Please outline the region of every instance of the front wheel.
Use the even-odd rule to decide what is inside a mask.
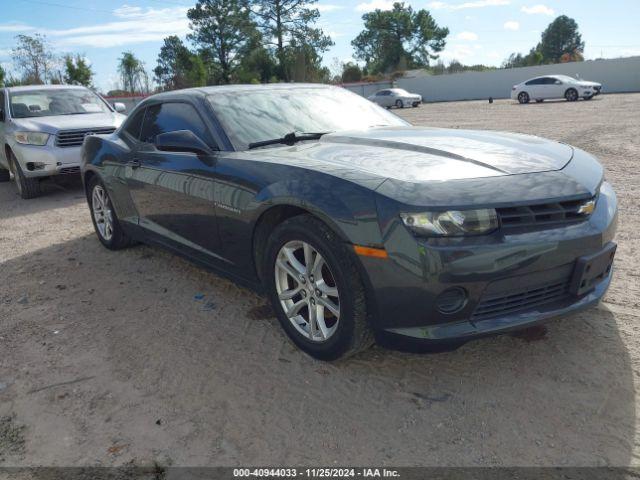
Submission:
[[[263,275],[267,283],[269,295],[280,324],[292,341],[300,348],[313,357],[324,360],[332,360],[357,353],[373,344],[373,335],[368,325],[364,287],[351,252],[345,244],[324,223],[309,215],[300,215],[287,220],[278,226],[269,237]]]
[[[530,98],[527,92],[521,92],[518,96],[518,100],[520,104],[525,104],[529,103],[530,99]]]
[[[577,101],[579,97],[577,90],[570,88],[565,93],[565,99],[570,102]]]
[[[10,163],[18,191],[18,192],[22,199],[32,199],[39,196],[41,193],[41,188],[40,179],[36,178],[30,178],[26,177],[19,163],[13,154],[14,153],[10,153]]]
[[[131,240],[123,231],[113,207],[105,186],[97,177],[93,177],[89,183],[89,202],[94,229],[101,243],[107,248],[112,250],[116,250],[128,247],[132,244]]]

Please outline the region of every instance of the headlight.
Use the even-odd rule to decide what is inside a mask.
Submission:
[[[479,209],[477,210],[455,210],[440,212],[402,213],[401,218],[406,226],[417,233],[428,236],[453,236],[476,235],[490,233],[498,228],[498,220],[496,211],[493,209]]]
[[[42,146],[46,144],[48,140],[50,135],[46,133],[36,132],[15,132],[14,137],[16,141],[21,144],[34,145]]]

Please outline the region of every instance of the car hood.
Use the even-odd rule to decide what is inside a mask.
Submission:
[[[601,84],[597,82],[580,80],[581,81],[577,81],[576,83],[582,86],[601,86]]]
[[[116,112],[110,112],[108,113],[99,113],[68,115],[49,116],[13,119],[13,123],[16,130],[21,129],[28,131],[34,131],[55,134],[61,130],[69,130],[105,127],[119,127],[126,117]]]
[[[300,157],[302,153],[314,165],[326,171],[334,168],[343,169],[379,177],[412,182],[480,178],[560,170],[572,159],[573,150],[570,146],[532,136],[500,132],[412,127],[387,127],[360,131],[337,132],[323,136],[319,142],[312,144],[308,143],[289,148],[278,148],[278,155],[286,157]]]

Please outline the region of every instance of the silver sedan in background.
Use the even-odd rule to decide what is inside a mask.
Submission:
[[[410,93],[403,89],[397,88],[393,88],[391,89],[387,89],[381,90],[368,97],[369,100],[383,107],[389,108],[393,107],[402,108],[410,106],[413,107],[417,107],[422,101],[421,95]]]

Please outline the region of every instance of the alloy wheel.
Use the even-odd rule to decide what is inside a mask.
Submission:
[[[324,342],[333,336],[337,329],[340,318],[340,298],[335,278],[328,264],[319,252],[307,242],[295,240],[287,243],[280,249],[276,258],[275,269],[275,284],[278,298],[285,314],[297,331],[307,339],[316,342]]]
[[[109,199],[104,189],[101,185],[96,185],[93,190],[92,197],[92,211],[97,228],[99,233],[104,240],[108,242],[113,238],[113,217]]]

